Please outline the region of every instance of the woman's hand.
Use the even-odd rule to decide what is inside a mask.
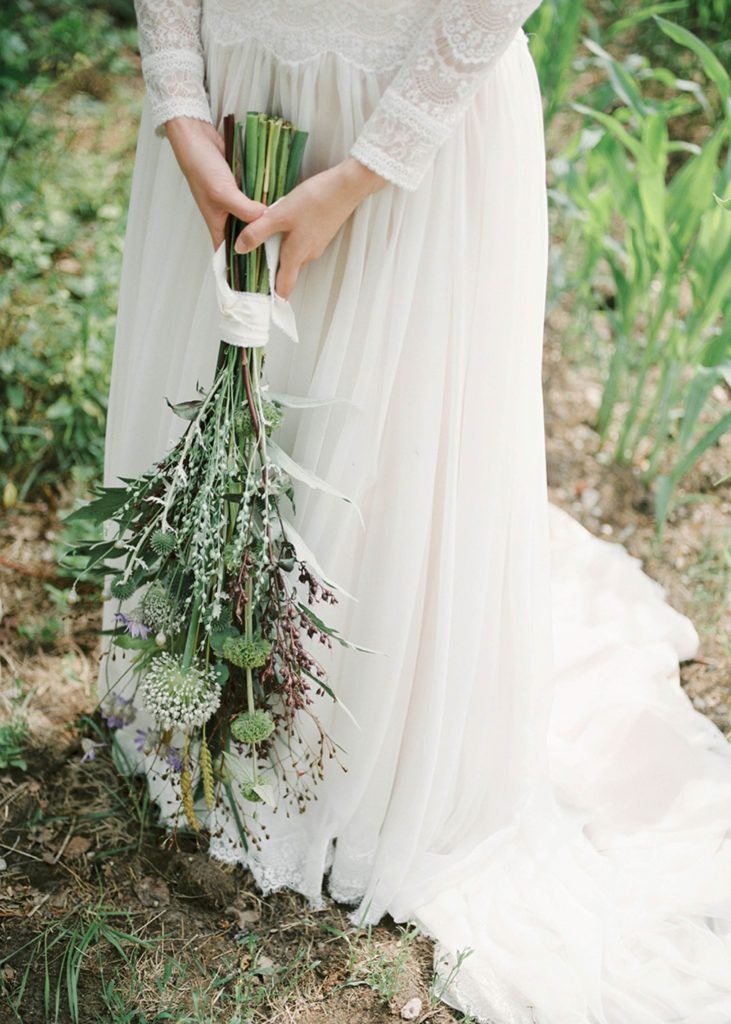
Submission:
[[[268,209],[264,204],[251,200],[238,188],[226,160],[223,140],[213,125],[195,118],[175,117],[166,122],[166,134],[210,233],[215,250],[223,240],[227,217],[232,212],[242,221],[253,222]]]
[[[243,253],[252,250],[274,233],[283,232],[279,266],[276,278],[276,292],[286,300],[292,291],[302,266],[320,256],[342,225],[365,197],[385,186],[388,181],[349,155],[338,164],[303,181],[277,203],[250,223],[239,235],[234,247],[236,252]]]

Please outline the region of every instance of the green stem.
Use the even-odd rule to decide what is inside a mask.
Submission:
[[[194,650],[197,640],[201,609],[201,602],[200,598],[196,598],[194,602],[187,634],[186,645],[183,658],[183,667],[188,668],[192,663]]]
[[[253,638],[253,588],[251,576],[247,576],[246,593],[247,597],[245,615],[245,636],[247,641],[251,642]],[[251,667],[246,667],[247,703],[249,713],[253,713],[254,709],[253,675]],[[256,744],[251,743],[252,767],[252,778],[254,786],[258,784],[258,770]]]

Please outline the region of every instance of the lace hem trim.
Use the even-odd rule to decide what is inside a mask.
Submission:
[[[349,151],[351,155],[372,170],[390,181],[395,185],[409,191],[414,191],[420,183],[422,176],[418,169],[409,167],[405,165],[364,138],[358,138]]]

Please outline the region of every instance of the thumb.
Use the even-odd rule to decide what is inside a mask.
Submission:
[[[260,216],[246,227],[239,235],[234,246],[235,253],[246,253],[256,248],[274,234],[283,228],[277,211],[272,212],[270,208],[265,208],[268,212]]]
[[[240,220],[248,223],[257,220],[267,209],[266,205],[249,198],[234,185],[232,186],[230,194],[226,196],[224,203],[225,209],[230,213],[234,215]]]

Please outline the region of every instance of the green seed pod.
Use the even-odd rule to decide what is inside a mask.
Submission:
[[[222,644],[222,651],[224,658],[239,667],[251,669],[263,667],[271,653],[272,645],[270,641],[263,639],[256,639],[249,641],[242,637],[227,637]]]
[[[138,581],[134,575],[125,581],[121,578],[114,580],[111,585],[111,593],[113,597],[122,600],[126,600],[132,597],[138,588]]]
[[[157,632],[174,634],[180,627],[178,604],[174,598],[160,581],[154,581],[141,598],[140,609],[143,623]]]
[[[260,709],[255,709],[254,711],[241,714],[231,723],[231,734],[239,742],[252,744],[260,742],[268,738],[274,730],[275,726],[273,719],[268,712]]]
[[[277,429],[281,423],[283,415],[281,407],[273,402],[263,401],[263,410],[264,426],[267,433],[270,433]],[[253,438],[256,436],[248,405],[243,406],[234,413],[234,420],[235,426],[242,430],[245,436]]]
[[[170,554],[174,550],[176,542],[175,534],[170,530],[165,530],[158,528],[153,533],[151,539],[151,544],[154,551],[159,555],[164,556]]]

